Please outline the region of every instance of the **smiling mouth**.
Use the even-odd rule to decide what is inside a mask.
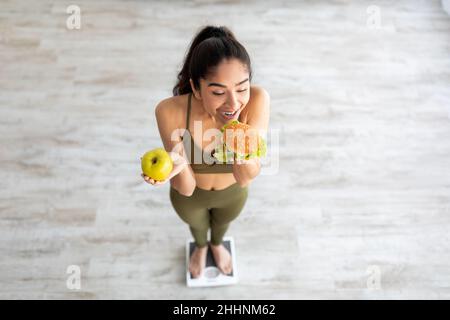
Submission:
[[[242,104],[241,107],[239,107],[236,111],[232,112],[226,111],[220,111],[221,114],[226,118],[231,118],[235,116],[236,114],[242,110]]]
[[[236,110],[235,112],[223,112],[221,113],[227,117],[231,117],[235,115],[239,110],[240,109]]]

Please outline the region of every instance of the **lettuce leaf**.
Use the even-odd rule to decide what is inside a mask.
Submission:
[[[232,151],[228,150],[222,143],[215,148],[214,156],[219,162],[223,163],[230,162],[232,163],[235,155]],[[258,150],[252,153],[247,155],[243,154],[236,154],[236,159],[242,160],[246,160],[254,158],[262,157],[266,156],[267,148],[267,146],[265,140],[261,137],[260,136]]]

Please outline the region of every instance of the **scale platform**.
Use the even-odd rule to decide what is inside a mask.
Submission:
[[[202,274],[197,278],[193,278],[189,270],[189,261],[192,253],[195,247],[195,243],[193,239],[188,239],[186,243],[186,279],[188,287],[202,287],[219,286],[236,284],[238,281],[236,264],[236,254],[233,237],[224,237],[223,242],[224,247],[230,252],[232,259],[232,272],[227,275],[224,274],[216,267],[211,250],[208,245],[208,249],[205,267]]]

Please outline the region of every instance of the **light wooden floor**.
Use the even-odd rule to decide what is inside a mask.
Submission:
[[[74,1],[81,9],[81,30],[66,29],[66,1],[0,1],[0,298],[177,299],[305,299],[450,298],[450,18],[443,10],[439,1],[277,1],[157,1]],[[248,49],[254,62],[255,82],[265,87],[272,96],[271,128],[279,131],[279,170],[275,176],[268,169],[251,184],[248,204],[227,233],[236,239],[240,284],[230,287],[207,289],[188,289],[185,285],[184,243],[190,232],[170,206],[167,185],[157,189],[141,182],[139,158],[145,151],[161,145],[154,116],[155,103],[169,96],[186,49],[197,28],[207,23],[228,25]],[[81,291],[68,290],[66,286],[68,265],[81,267]],[[380,8],[380,29],[368,27],[368,6],[375,4]]]

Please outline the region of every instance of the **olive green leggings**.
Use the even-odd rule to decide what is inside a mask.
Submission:
[[[222,243],[223,237],[229,226],[230,222],[238,216],[244,206],[248,196],[248,187],[242,187],[235,183],[224,189],[220,190],[205,190],[196,187],[193,193],[190,197],[182,195],[176,190],[170,187],[170,200],[175,210],[182,220],[188,224],[192,235],[198,247],[203,247],[207,245],[207,237],[208,229],[211,228],[211,244],[218,245]]]

